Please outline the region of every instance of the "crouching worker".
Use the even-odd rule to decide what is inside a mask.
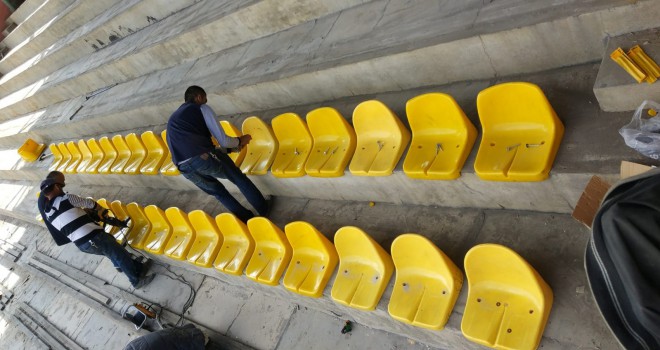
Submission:
[[[106,256],[111,260],[114,266],[120,269],[128,278],[132,286],[136,288],[141,288],[153,281],[154,275],[146,275],[148,266],[132,259],[130,254],[116,241],[114,237],[107,233],[86,213],[84,209],[92,209],[97,211],[99,216],[103,215],[104,208],[91,199],[82,197],[72,194],[65,194],[62,189],[64,184],[58,182],[56,178],[46,178],[40,185],[41,192],[45,197],[44,210],[47,221],[57,230],[63,234],[81,250],[86,253]]]

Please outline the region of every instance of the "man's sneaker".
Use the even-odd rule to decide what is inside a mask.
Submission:
[[[147,259],[145,262],[141,263],[140,277],[143,278],[146,276],[151,267],[153,263],[153,260],[151,259]]]
[[[152,282],[155,277],[155,274],[151,274],[141,278],[138,283],[134,286],[134,289],[141,289],[143,288]]]

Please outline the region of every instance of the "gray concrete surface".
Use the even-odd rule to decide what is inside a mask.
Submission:
[[[28,2],[27,6],[23,10],[23,6],[19,6],[19,9],[10,16],[11,20],[18,26],[1,41],[10,48],[14,48],[27,39],[37,30],[52,19],[54,14],[59,13],[76,0],[48,0],[46,1],[40,1]]]
[[[595,95],[602,110],[610,112],[633,111],[645,100],[660,101],[660,84],[656,83],[650,84],[646,82],[639,83],[614,61],[609,56],[614,50],[620,47],[627,53],[632,46],[639,45],[649,57],[657,62],[660,62],[660,33],[658,28],[614,37],[608,40],[602,62],[593,89]]]

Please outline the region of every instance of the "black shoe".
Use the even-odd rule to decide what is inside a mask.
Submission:
[[[269,217],[272,211],[273,206],[274,208],[275,197],[271,195],[266,201],[266,207],[267,205],[266,211],[264,215],[261,216],[265,217]]]
[[[134,289],[141,289],[143,288],[152,282],[155,277],[155,274],[150,274],[152,275],[148,275],[140,279],[138,283],[134,286]]]
[[[141,263],[140,278],[144,278],[147,274],[151,267],[153,263],[152,259],[147,259],[145,262]]]

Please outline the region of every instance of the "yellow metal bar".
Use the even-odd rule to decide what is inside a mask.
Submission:
[[[618,48],[610,54],[610,57],[635,79],[639,83],[646,79],[646,75],[626,54],[621,48]]]
[[[655,82],[660,76],[660,68],[655,61],[648,56],[638,44],[628,51],[628,55],[633,61],[638,66],[645,72],[647,76],[645,80],[648,84]]]

